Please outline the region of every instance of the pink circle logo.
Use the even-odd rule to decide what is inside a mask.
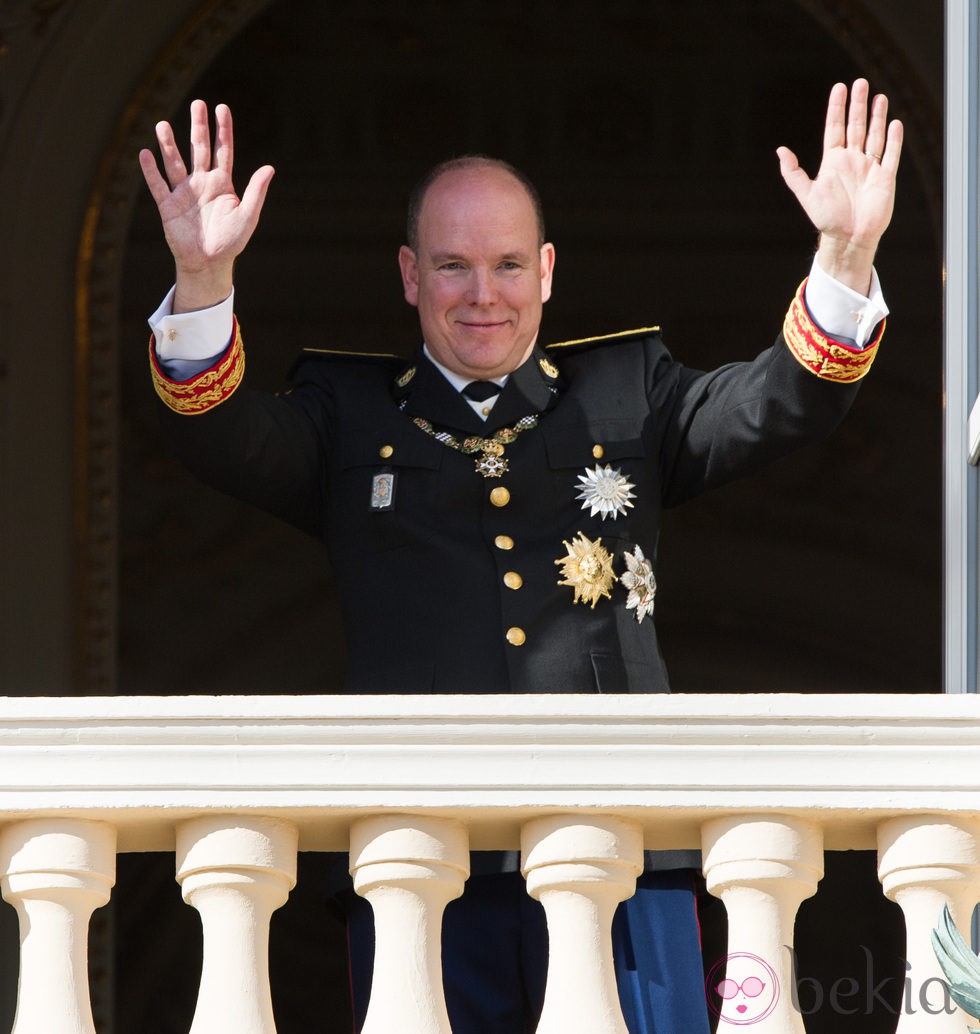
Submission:
[[[748,1025],[758,1022],[771,1014],[779,998],[779,982],[775,971],[761,958],[749,953],[733,953],[716,963],[708,974],[705,985],[706,995],[709,1006],[722,1022],[738,1025]]]

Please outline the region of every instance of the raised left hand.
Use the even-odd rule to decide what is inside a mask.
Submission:
[[[869,291],[874,254],[892,216],[903,135],[902,122],[895,120],[887,124],[888,100],[883,94],[874,97],[868,118],[869,82],[860,78],[852,85],[849,109],[847,85],[836,83],[830,94],[825,125],[823,159],[814,180],[799,166],[796,155],[786,147],[777,148],[782,176],[821,235],[817,258],[824,271],[863,295]]]

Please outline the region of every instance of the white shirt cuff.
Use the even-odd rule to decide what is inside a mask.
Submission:
[[[213,307],[188,313],[176,314],[172,312],[175,288],[171,288],[161,304],[148,320],[154,338],[158,358],[164,363],[176,360],[198,362],[216,357],[225,351],[230,343],[233,324],[234,302],[234,288],[227,299]]]
[[[827,336],[862,349],[867,346],[877,325],[887,316],[889,311],[885,303],[876,270],[872,270],[872,281],[868,298],[854,291],[822,270],[815,257],[805,291],[805,299],[808,311],[815,322]]]

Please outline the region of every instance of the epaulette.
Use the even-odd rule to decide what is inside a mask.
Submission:
[[[344,359],[394,363],[402,363],[406,362],[405,358],[391,353],[373,353],[348,350],[337,350],[309,347],[302,349],[290,368],[288,374],[288,378],[292,379],[299,367],[308,360],[321,361]]]
[[[565,353],[581,351],[605,344],[621,343],[632,340],[639,340],[660,333],[660,326],[649,326],[603,335],[594,336],[549,344],[544,347],[546,352],[560,350]]]
[[[377,353],[348,350],[336,350],[309,347],[301,349],[300,358],[316,358],[329,359],[342,358],[388,360],[404,360],[404,357],[391,353]]]

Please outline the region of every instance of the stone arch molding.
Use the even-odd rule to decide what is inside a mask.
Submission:
[[[115,590],[117,483],[116,472],[118,328],[117,323],[123,252],[134,200],[143,183],[132,155],[152,137],[155,122],[171,113],[194,79],[243,27],[273,0],[208,0],[195,8],[175,37],[169,39],[120,114],[91,189],[78,250],[76,272],[75,471],[76,585],[75,692],[96,694],[113,693],[115,672]],[[830,0],[796,0],[896,101],[910,127],[912,159],[937,212],[941,201],[941,112],[895,38],[875,14],[876,0],[839,5]]]
[[[209,0],[199,6],[173,38],[167,41],[119,117],[90,194],[79,244],[76,273],[75,425],[76,457],[76,588],[75,682],[77,692],[95,694],[112,693],[115,679],[115,568],[117,548],[117,425],[118,308],[124,246],[135,198],[144,185],[133,156],[153,138],[155,123],[169,115],[200,72],[270,0]]]

